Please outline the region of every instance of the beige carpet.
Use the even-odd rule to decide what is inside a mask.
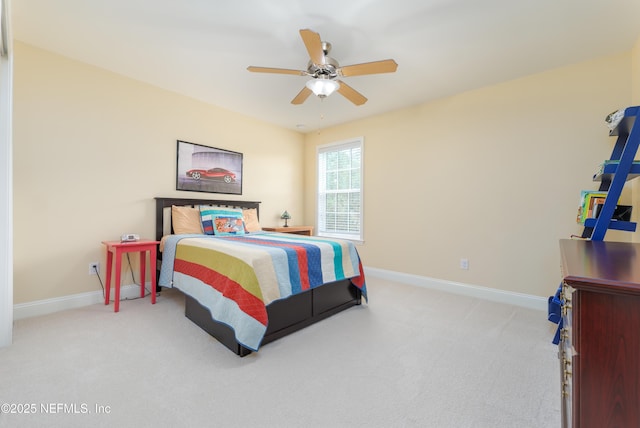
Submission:
[[[174,290],[164,291],[154,307],[148,299],[121,302],[120,313],[114,314],[112,306],[97,305],[15,322],[13,346],[0,350],[0,427],[358,427],[430,427],[535,428],[560,426],[559,369],[556,346],[552,345],[553,327],[543,312],[368,278],[370,303],[342,313],[261,348],[259,352],[244,358],[237,357],[185,318],[183,297]]]

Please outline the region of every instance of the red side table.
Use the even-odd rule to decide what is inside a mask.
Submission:
[[[115,296],[114,313],[119,311],[121,272],[121,259],[123,253],[134,252],[139,252],[140,256],[140,297],[144,297],[145,286],[146,258],[146,252],[148,251],[150,255],[151,287],[151,303],[156,304],[156,259],[157,255],[156,251],[159,241],[147,240],[139,240],[134,242],[106,241],[101,242],[106,246],[107,252],[107,261],[105,300],[105,305],[109,305],[113,258],[115,253]]]

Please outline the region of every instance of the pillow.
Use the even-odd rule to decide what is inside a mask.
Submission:
[[[253,208],[254,209],[245,209],[242,211],[243,215],[243,219],[245,224],[245,230],[248,232],[252,232],[261,231],[261,227],[258,220],[257,209]]]
[[[202,224],[202,228],[205,234],[214,236],[215,232],[214,222],[216,217],[233,217],[242,219],[242,210],[238,209],[215,206],[202,205],[199,207],[200,211],[200,219]]]
[[[185,206],[174,206],[171,207],[172,228],[175,234],[202,234],[203,232],[199,209]]]
[[[218,236],[239,235],[245,235],[245,226],[241,216],[217,216],[214,220],[214,235]]]

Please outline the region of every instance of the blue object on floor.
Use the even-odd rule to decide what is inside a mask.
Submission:
[[[559,344],[560,336],[560,332],[563,327],[562,306],[564,303],[561,297],[562,285],[561,283],[554,295],[549,297],[548,300],[548,320],[553,323],[558,325],[553,341],[554,344]]]

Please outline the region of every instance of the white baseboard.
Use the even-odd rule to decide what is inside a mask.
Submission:
[[[427,288],[489,300],[544,311],[548,310],[548,303],[546,298],[536,296],[473,285],[409,274],[369,267],[364,267],[365,276],[369,276]]]
[[[64,310],[86,306],[104,302],[103,291],[98,291],[82,293],[55,298],[16,304],[13,307],[13,319],[17,320],[31,317],[44,315]],[[121,286],[120,295],[121,299],[131,299],[139,297],[140,289],[139,285],[125,285]],[[110,298],[114,299],[115,290],[112,289]],[[150,289],[151,284],[147,283],[146,289]],[[113,301],[109,304],[113,305]]]
[[[520,306],[543,311],[547,311],[547,299],[542,297],[472,285],[437,279],[416,275],[369,267],[364,267],[366,276],[376,277],[406,284],[412,285],[504,303]],[[64,310],[86,306],[104,302],[102,291],[96,291],[13,305],[14,320],[44,315]],[[139,285],[123,285],[121,289],[121,298],[135,298],[139,296]],[[151,283],[147,283],[147,290],[151,287]]]

